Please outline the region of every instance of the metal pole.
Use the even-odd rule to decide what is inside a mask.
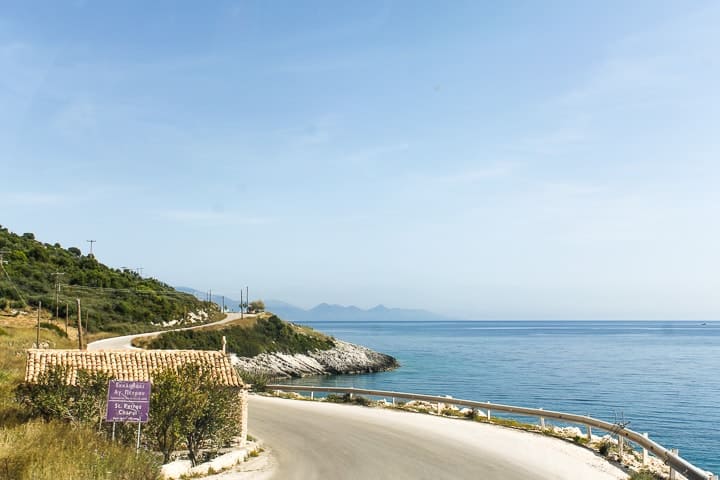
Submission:
[[[115,441],[116,423],[117,422],[112,422],[112,439],[113,443]]]
[[[139,451],[140,445],[141,427],[141,422],[138,422],[137,440],[136,447],[136,455]]]

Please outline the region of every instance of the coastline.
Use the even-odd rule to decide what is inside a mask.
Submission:
[[[283,379],[302,377],[314,375],[353,374],[370,373],[391,370],[399,367],[398,361],[392,356],[375,351],[363,346],[335,339],[335,346],[327,350],[316,350],[302,354],[288,354],[279,352],[267,353],[262,353],[253,357],[243,357],[231,354],[231,362],[238,368],[251,372],[263,372],[274,378]]]

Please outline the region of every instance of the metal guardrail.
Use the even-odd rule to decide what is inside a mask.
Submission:
[[[576,424],[585,425],[588,429],[588,436],[591,436],[591,428],[596,428],[623,437],[647,450],[666,464],[689,480],[713,480],[718,478],[691,463],[644,435],[615,424],[596,419],[592,417],[561,412],[460,399],[448,397],[389,391],[336,387],[304,386],[300,385],[267,385],[267,389],[274,390],[297,392],[311,392],[332,393],[397,398],[455,405],[488,410],[488,417],[491,410],[541,418],[541,423],[546,418],[550,418]]]

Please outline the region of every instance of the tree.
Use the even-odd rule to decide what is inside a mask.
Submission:
[[[253,312],[261,312],[265,310],[265,305],[263,301],[261,300],[257,300],[250,302],[248,306],[248,311]]]
[[[176,370],[164,370],[155,376],[151,400],[151,414],[146,430],[155,448],[163,453],[164,463],[169,462],[171,453],[184,442],[193,465],[198,464],[200,449],[210,446],[222,446],[239,433],[239,423],[241,407],[235,390],[222,385],[212,376],[212,372],[189,363]]]

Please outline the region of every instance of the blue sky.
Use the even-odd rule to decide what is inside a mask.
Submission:
[[[321,302],[419,307],[475,319],[716,319],[720,310],[720,192],[720,28],[720,4],[712,1],[554,2],[159,2],[27,1],[0,4],[0,224],[18,233],[32,231],[43,241],[88,249],[86,239],[94,239],[97,258],[112,266],[143,267],[144,274],[175,284],[237,296],[245,284],[261,298],[277,298],[306,307]]]

